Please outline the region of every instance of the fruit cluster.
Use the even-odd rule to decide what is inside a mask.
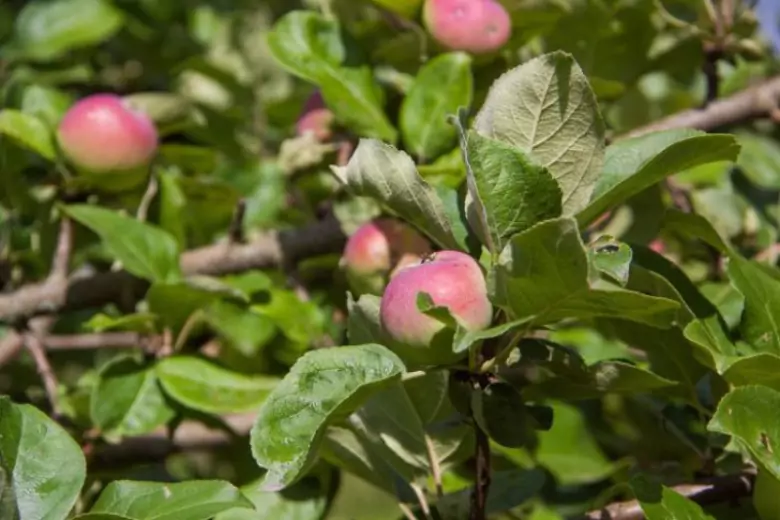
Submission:
[[[462,328],[469,331],[481,330],[489,326],[492,320],[493,309],[487,293],[486,281],[479,263],[467,254],[459,251],[442,251],[432,252],[428,241],[409,225],[393,219],[379,218],[365,224],[350,236],[343,254],[343,263],[352,292],[358,295],[365,293],[381,294],[380,319],[382,329],[389,339],[402,346],[403,352],[397,352],[404,358],[404,353],[415,352],[414,359],[435,362],[441,358],[437,353],[427,357],[423,352],[432,346],[437,335],[446,327],[445,323],[421,311],[418,305],[418,294],[427,293],[435,307],[445,307]]]

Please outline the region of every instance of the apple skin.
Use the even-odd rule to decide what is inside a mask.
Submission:
[[[311,94],[304,105],[296,125],[296,131],[297,135],[302,136],[308,133],[312,133],[318,142],[326,142],[330,140],[333,135],[332,128],[334,121],[334,115],[331,110],[327,108],[319,90]]]
[[[468,52],[474,54],[483,54],[493,52],[507,43],[512,33],[510,16],[504,7],[494,0],[426,0],[423,9],[423,23],[435,40],[448,49]]]
[[[104,173],[132,171],[148,165],[157,151],[159,139],[157,130],[151,118],[145,114],[131,109],[121,97],[111,94],[94,94],[79,100],[64,115],[58,127],[57,138],[59,146],[66,158],[78,168],[86,172],[100,174]]]
[[[357,231],[349,237],[343,253],[342,260],[350,287],[357,296],[366,293],[380,295],[388,280],[398,269],[418,262],[432,251],[429,241],[412,227],[398,220],[390,218],[377,218],[360,226]]]
[[[380,303],[380,324],[390,339],[412,349],[425,350],[432,346],[436,335],[445,327],[443,323],[419,311],[417,307],[417,295],[421,292],[429,293],[435,305],[447,307],[454,318],[468,331],[482,330],[491,324],[493,309],[487,294],[486,281],[480,266],[473,258],[464,253],[456,251],[440,251],[431,255],[420,263],[400,269],[387,285]]]

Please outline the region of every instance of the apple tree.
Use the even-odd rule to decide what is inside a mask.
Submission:
[[[6,0],[0,11],[0,520],[634,520],[780,520],[780,145],[780,3],[767,0]]]

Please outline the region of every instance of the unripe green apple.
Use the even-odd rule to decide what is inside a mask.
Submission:
[[[423,3],[423,0],[372,0],[373,3],[389,11],[397,14],[409,19],[415,19]]]
[[[308,98],[303,108],[296,125],[296,133],[301,136],[307,133],[312,133],[318,142],[327,142],[332,136],[332,127],[334,123],[334,115],[331,110],[327,108],[319,90],[317,90]]]
[[[470,331],[482,330],[491,324],[493,308],[487,294],[486,282],[480,266],[470,255],[456,251],[441,251],[432,254],[420,263],[400,269],[387,285],[380,303],[380,321],[383,329],[390,339],[412,349],[425,350],[432,346],[435,337],[445,326],[442,322],[421,312],[416,305],[419,292],[428,293],[436,306],[446,307],[461,326]]]
[[[357,296],[366,293],[380,295],[389,278],[400,268],[418,262],[432,251],[429,241],[410,226],[398,220],[389,218],[378,218],[364,224],[350,236],[345,247],[342,260],[350,287]]]
[[[423,9],[423,21],[426,28],[436,41],[446,48],[478,54],[493,52],[506,44],[511,35],[511,19],[505,8],[494,0],[426,0]]]
[[[68,110],[60,122],[57,133],[58,144],[67,159],[80,169],[94,173],[119,172],[133,170],[147,165],[155,155],[158,145],[158,134],[155,126],[150,117],[143,113],[135,111],[118,96],[111,94],[96,94],[81,99]]]

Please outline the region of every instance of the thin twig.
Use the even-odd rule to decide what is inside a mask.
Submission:
[[[38,373],[42,379],[49,403],[52,411],[52,415],[56,418],[60,417],[61,413],[58,392],[59,383],[50,363],[44,347],[39,338],[33,333],[24,334],[24,345],[34,360]]]
[[[426,518],[431,519],[431,511],[426,497],[422,489],[415,484],[411,483],[410,486],[417,499],[423,513]]]
[[[402,502],[398,502],[398,506],[399,508],[402,512],[407,520],[417,520],[417,518],[414,514],[411,508],[406,504]]]
[[[158,182],[156,176],[151,173],[148,184],[137,209],[136,216],[137,220],[142,221],[146,221],[148,215],[148,211],[158,191]]]
[[[475,453],[476,469],[476,481],[471,496],[471,503],[469,520],[487,520],[486,506],[491,482],[490,446],[488,437],[474,420],[474,428],[476,439],[476,449]]]
[[[229,228],[228,239],[230,243],[244,243],[244,232],[243,227],[246,208],[246,203],[245,199],[241,198],[236,205]]]
[[[68,275],[73,239],[73,230],[72,221],[67,216],[63,216],[60,222],[60,227],[57,242],[50,273],[50,278],[65,279]]]
[[[728,502],[751,496],[753,491],[755,476],[754,471],[746,471],[740,474],[716,477],[700,483],[679,485],[671,488],[676,492],[701,505],[709,505]],[[589,512],[583,516],[583,520],[644,520],[645,516],[640,503],[636,499],[622,502],[613,503],[601,509]]]
[[[247,244],[230,244],[223,242],[188,251],[181,256],[180,263],[185,275],[206,275],[215,276],[271,267],[292,263],[303,258],[340,251],[346,239],[336,218],[330,217],[299,229],[267,232],[258,236]],[[27,285],[11,293],[0,295],[0,321],[12,323],[35,315],[98,307],[110,302],[120,301],[123,295],[135,299],[143,297],[148,285],[125,271],[94,274],[90,276],[72,277],[68,280],[49,280]]]
[[[441,468],[433,442],[430,436],[426,434],[424,437],[425,439],[427,455],[431,469],[431,474],[434,481],[436,492],[439,499],[444,495],[443,488]]]

